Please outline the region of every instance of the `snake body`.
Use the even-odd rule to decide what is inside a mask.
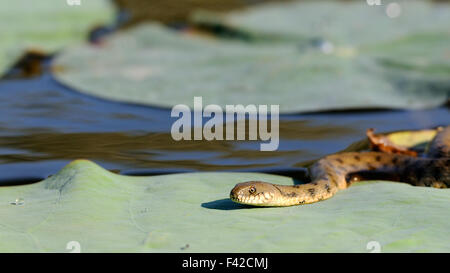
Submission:
[[[230,192],[231,200],[238,203],[256,206],[289,206],[313,203],[330,198],[338,191],[348,188],[352,183],[363,180],[383,179],[408,183],[415,186],[423,186],[439,188],[450,188],[450,125],[439,131],[429,145],[428,151],[424,157],[415,157],[399,154],[391,154],[380,152],[352,152],[330,155],[321,159],[309,168],[311,183],[289,186],[257,181],[246,182],[237,184]]]

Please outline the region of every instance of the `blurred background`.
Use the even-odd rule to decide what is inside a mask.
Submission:
[[[67,1],[63,0],[13,1],[1,0],[0,27],[2,34],[0,48],[0,185],[37,182],[55,173],[72,160],[82,158],[90,159],[110,170],[129,175],[144,175],[196,171],[256,171],[297,176],[307,163],[324,155],[365,146],[365,129],[374,128],[379,132],[428,128],[449,124],[450,116],[448,99],[450,95],[450,11],[448,1],[379,1],[338,1],[188,0],[180,1],[160,0]],[[172,106],[180,103],[191,105],[194,96],[202,96],[205,104],[280,104],[280,146],[276,152],[260,152],[260,141],[174,141],[169,131],[175,119],[170,116]]]

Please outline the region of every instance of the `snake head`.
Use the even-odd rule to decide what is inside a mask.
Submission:
[[[230,195],[231,200],[237,203],[250,205],[257,206],[275,206],[274,200],[276,196],[279,192],[274,185],[269,183],[256,181],[251,181],[249,182],[239,183],[231,190]]]

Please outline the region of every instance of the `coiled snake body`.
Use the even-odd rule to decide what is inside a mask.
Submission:
[[[345,189],[355,182],[363,180],[381,179],[404,182],[413,185],[440,188],[450,188],[450,125],[438,132],[430,144],[425,157],[415,157],[399,154],[391,154],[380,152],[353,152],[330,155],[321,159],[309,168],[311,183],[288,186],[256,181],[240,183],[235,186],[230,193],[231,200],[238,203],[259,206],[289,206],[312,203],[330,198],[339,190]]]

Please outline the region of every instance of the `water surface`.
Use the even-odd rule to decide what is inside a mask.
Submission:
[[[174,141],[170,134],[171,125],[177,118],[170,118],[170,109],[163,109],[152,107],[112,102],[84,95],[56,82],[48,72],[43,75],[28,79],[3,79],[0,83],[0,184],[15,182],[30,182],[37,181],[55,173],[72,160],[82,158],[93,160],[105,168],[119,171],[123,174],[138,175],[145,175],[191,171],[254,171],[275,172],[284,171],[288,174],[301,169],[302,163],[344,149],[349,145],[364,138],[366,129],[371,127],[376,128],[378,132],[427,128],[447,124],[450,119],[450,110],[445,107],[436,109],[416,111],[357,111],[310,114],[284,115],[280,116],[280,141],[279,150],[272,152],[261,152],[259,141]]]

